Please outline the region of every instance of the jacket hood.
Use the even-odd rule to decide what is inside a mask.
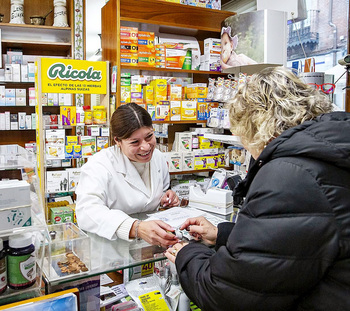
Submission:
[[[321,115],[313,120],[307,121],[299,125],[289,129],[284,132],[270,143],[266,147],[258,158],[250,168],[245,180],[237,186],[235,194],[239,196],[245,196],[250,184],[258,171],[264,164],[276,158],[294,156],[299,156],[326,162],[346,170],[350,170],[350,113],[342,112],[334,112]]]
[[[277,138],[268,145],[262,153],[259,159],[265,162],[279,157],[300,156],[312,159],[323,161],[344,169],[350,169],[350,113],[340,112],[332,112],[334,113],[324,114],[313,120],[309,121],[285,131]]]

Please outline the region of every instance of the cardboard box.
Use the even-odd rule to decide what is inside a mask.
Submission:
[[[23,206],[31,205],[30,192],[30,184],[25,181],[21,180],[22,181],[16,180],[0,180],[0,210],[7,208],[15,208]]]
[[[68,172],[68,190],[71,191],[75,191],[77,186],[78,185],[81,172],[81,168],[69,168],[65,170]]]
[[[192,152],[183,152],[182,155],[182,170],[185,171],[189,171],[194,170],[194,152],[190,151]]]
[[[181,104],[181,120],[197,120],[197,101],[182,101]]]
[[[72,125],[72,126],[76,125],[76,107],[74,106],[64,107],[66,106],[61,106],[60,108],[60,112],[61,124],[64,125]]]
[[[169,172],[181,172],[182,170],[182,153],[180,152],[166,152],[168,153],[164,153],[168,166],[169,170]]]
[[[64,170],[60,171],[47,171],[46,174],[46,191],[49,193],[67,192],[68,190],[68,172]]]
[[[170,100],[170,120],[173,121],[180,121],[181,119],[181,102],[180,100],[176,101],[172,100],[171,102]]]

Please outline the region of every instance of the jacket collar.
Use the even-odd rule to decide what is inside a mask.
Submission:
[[[131,162],[121,151],[119,147],[115,145],[114,148],[115,153],[118,160],[118,164],[116,167],[116,171],[124,175],[125,179],[125,181],[129,183],[132,187],[136,188],[143,193],[148,197],[150,197],[151,193],[149,191],[146,187],[140,175],[133,164]],[[152,169],[150,169],[152,188],[153,190],[153,178]],[[152,168],[153,157],[152,157],[150,165]]]

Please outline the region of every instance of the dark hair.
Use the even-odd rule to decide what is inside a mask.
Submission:
[[[152,119],[149,113],[145,109],[138,105],[134,103],[129,103],[120,106],[116,109],[112,115],[110,122],[110,128],[111,132],[112,144],[115,144],[114,137],[118,140],[129,138],[133,132],[143,127],[152,127]]]

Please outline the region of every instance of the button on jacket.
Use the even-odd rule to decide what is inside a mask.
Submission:
[[[219,224],[216,252],[200,243],[192,243],[179,250],[175,261],[181,284],[189,297],[193,301],[203,310],[267,311],[282,310],[325,310],[350,311],[350,113],[336,112],[324,115],[283,132],[266,147],[248,173],[246,178],[238,187],[238,192],[246,198],[235,225],[229,223]]]
[[[150,162],[151,190],[150,194],[135,167],[125,155],[120,150],[118,146],[112,146],[99,152],[89,159],[82,167],[80,179],[76,191],[77,197],[76,214],[79,227],[84,230],[91,232],[108,239],[117,239],[116,231],[120,225],[134,213],[154,211],[159,206],[161,197],[168,188],[170,180],[166,160],[159,150],[155,149]]]

